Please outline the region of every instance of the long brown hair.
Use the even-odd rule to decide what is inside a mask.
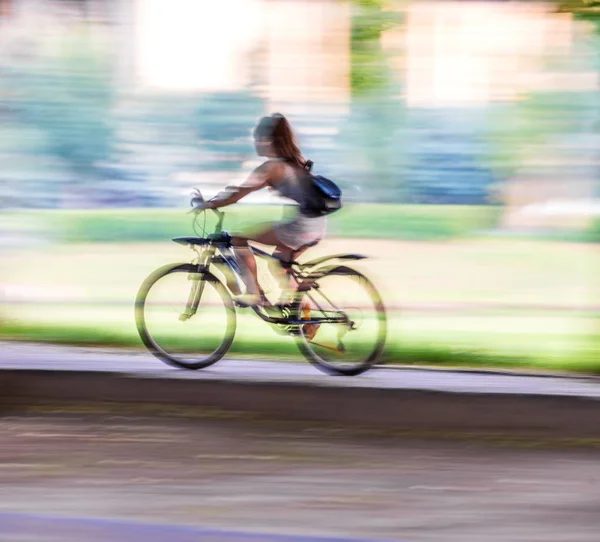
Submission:
[[[306,161],[302,155],[289,121],[280,113],[273,113],[272,115],[266,116],[261,119],[254,130],[254,138],[265,138],[271,141],[274,153],[279,157],[292,162],[301,167],[305,167]]]

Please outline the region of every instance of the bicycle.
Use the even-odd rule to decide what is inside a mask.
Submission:
[[[231,244],[231,236],[223,227],[225,212],[213,209],[218,218],[214,232],[206,235],[206,211],[204,211],[204,227],[201,233],[197,231],[200,213],[194,218],[193,227],[196,236],[174,237],[172,241],[190,247],[196,253],[191,262],[168,264],[154,271],[143,282],[135,299],[135,321],[140,338],[149,351],[162,362],[175,367],[193,370],[209,367],[221,359],[229,349],[234,339],[237,323],[236,307],[245,307],[231,298],[243,291],[242,275]],[[252,245],[254,255],[270,262],[276,261],[291,275],[297,286],[287,303],[268,307],[256,306],[251,308],[259,318],[273,327],[277,333],[294,337],[300,352],[316,367],[327,374],[354,376],[367,371],[378,361],[383,351],[387,332],[387,322],[383,302],[375,287],[365,275],[343,263],[367,258],[359,254],[340,254],[322,257],[303,263],[295,261],[296,254],[308,247],[302,247],[294,253],[292,261],[286,262]],[[350,305],[342,307],[331,299],[350,294]],[[372,337],[368,342],[359,334],[370,330]],[[316,334],[309,329],[308,325],[318,326]],[[198,335],[203,331],[207,334],[202,340]]]

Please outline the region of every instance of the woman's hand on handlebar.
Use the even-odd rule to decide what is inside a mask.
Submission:
[[[192,203],[192,207],[193,207],[190,213],[195,212],[193,213],[198,213],[204,211],[209,208],[208,203],[206,202],[195,202],[193,198]]]
[[[190,212],[198,213],[210,208],[209,202],[206,202],[199,189],[198,188],[194,188],[190,202],[192,209]]]

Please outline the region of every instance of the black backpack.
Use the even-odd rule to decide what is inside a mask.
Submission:
[[[328,215],[338,210],[342,207],[342,190],[331,180],[319,175],[315,175],[311,172],[313,164],[309,159],[304,166],[306,173],[304,178],[307,197],[305,202],[301,209],[302,214],[313,217]]]

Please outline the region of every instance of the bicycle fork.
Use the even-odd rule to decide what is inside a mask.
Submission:
[[[196,314],[203,292],[205,284],[205,274],[213,255],[215,249],[207,249],[203,254],[199,255],[197,267],[196,271],[188,273],[188,281],[192,281],[192,284],[184,312],[179,316],[179,320],[183,322],[188,320]]]

